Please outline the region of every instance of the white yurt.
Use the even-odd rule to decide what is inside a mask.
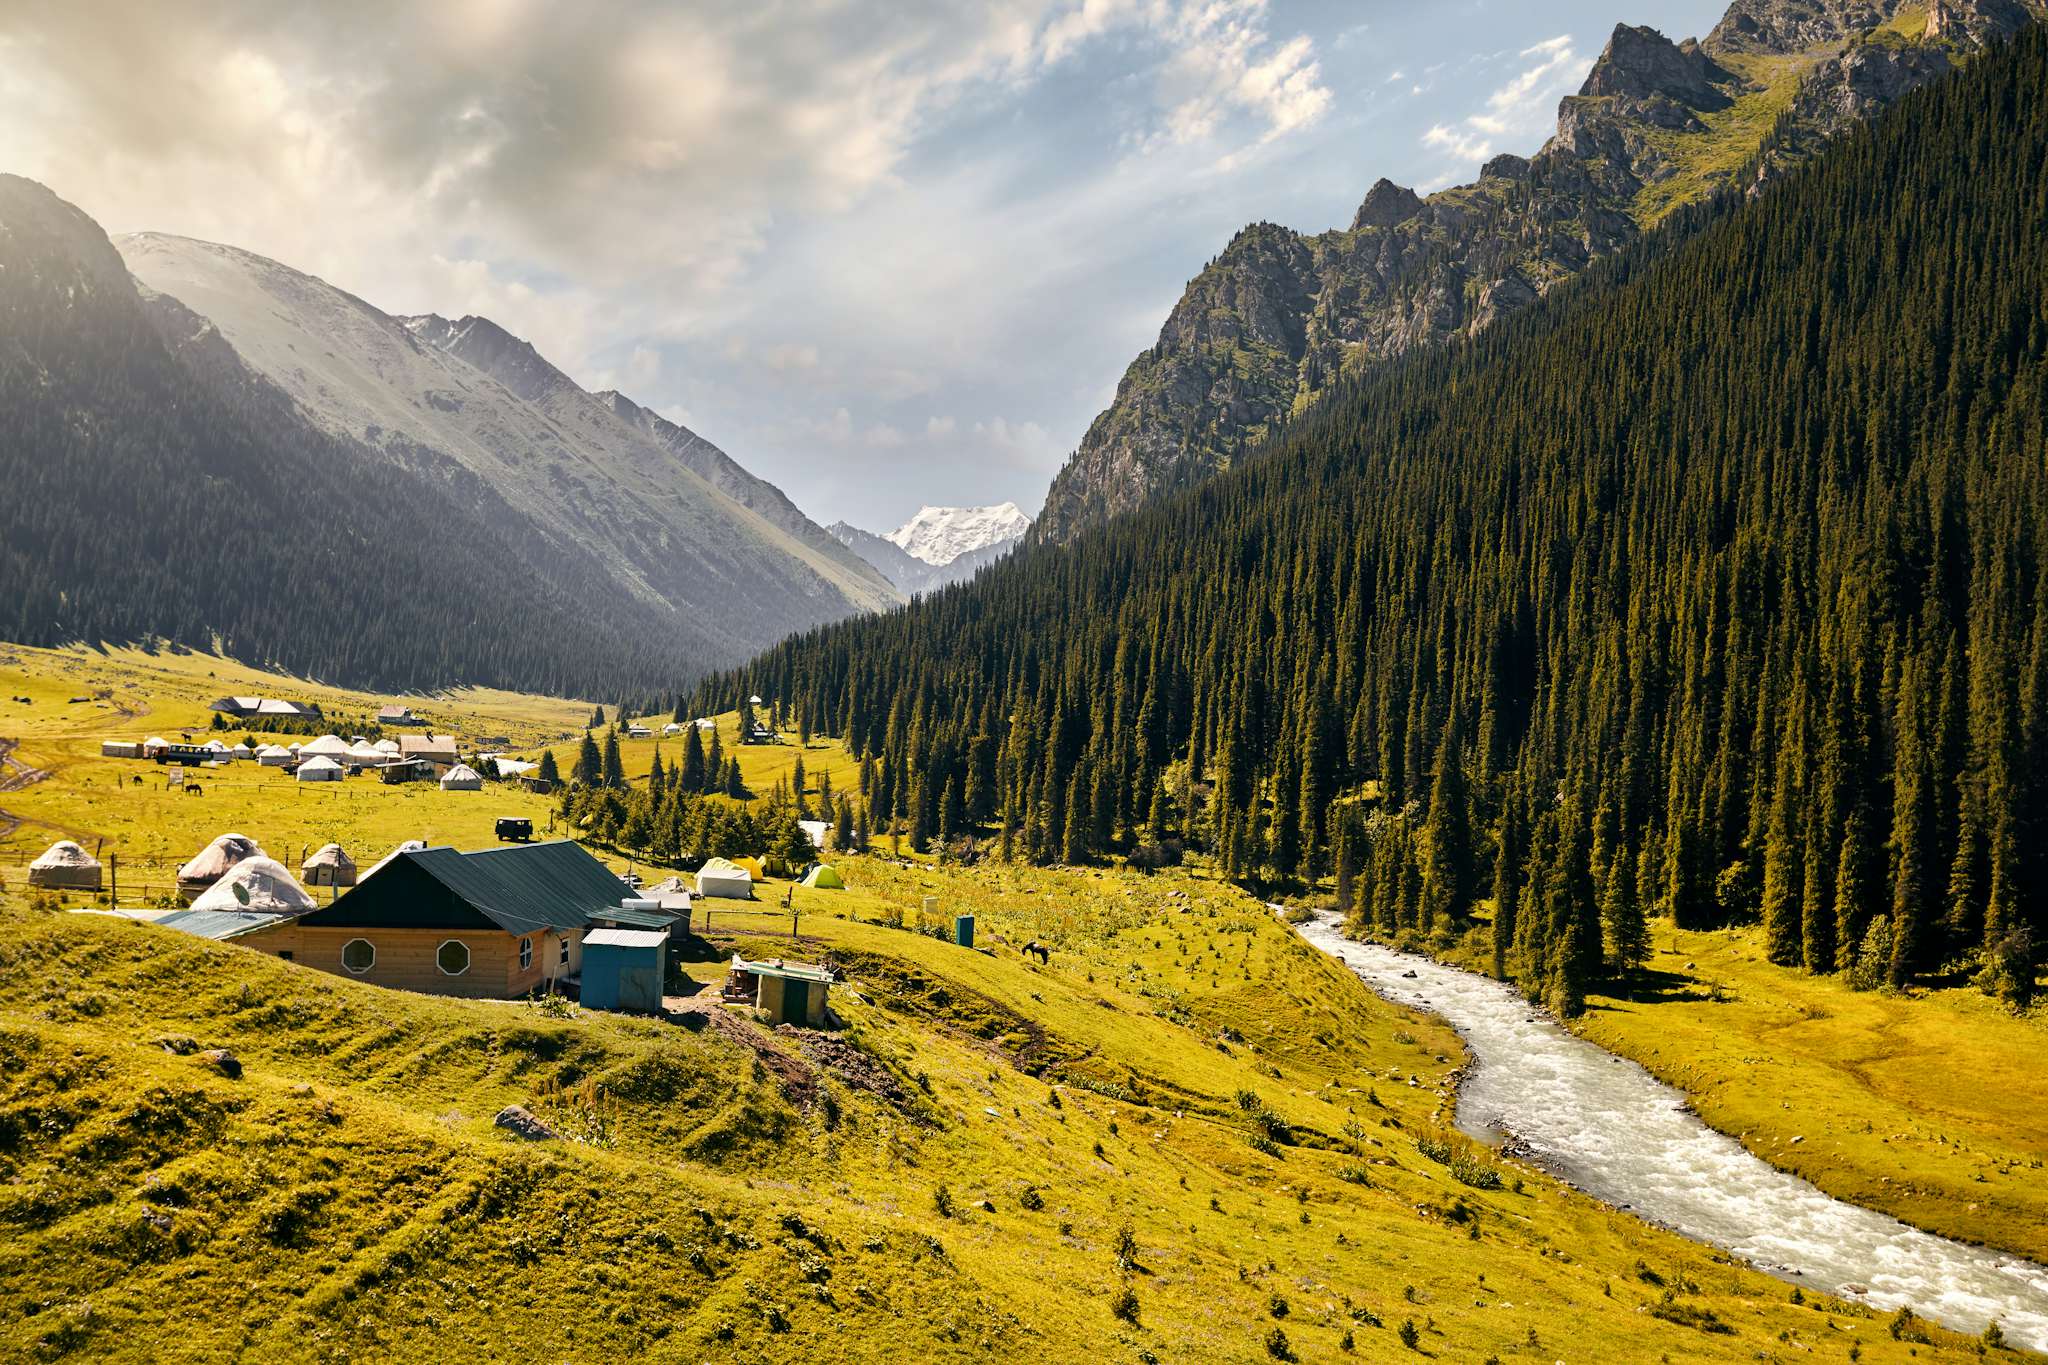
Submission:
[[[351,745],[347,753],[346,760],[350,765],[360,767],[381,765],[389,757],[369,743],[365,742]]]
[[[255,758],[259,766],[281,767],[289,764],[292,757],[291,751],[281,746],[269,744],[256,751]]]
[[[229,757],[237,761],[245,761],[253,759],[256,755],[256,751],[246,741],[239,742],[228,751]]]
[[[316,886],[349,887],[355,885],[357,878],[357,866],[338,843],[330,843],[308,856],[302,864],[301,877],[305,885]]]
[[[389,757],[398,756],[401,752],[401,747],[398,742],[388,738],[377,740],[372,747],[378,752]]]
[[[359,881],[364,881],[373,876],[396,857],[404,853],[421,851],[429,847],[424,840],[412,839],[403,842],[375,864],[367,872],[360,874]]]
[[[299,782],[338,781],[344,777],[345,771],[342,765],[331,758],[321,755],[302,758],[296,773]]]
[[[141,748],[142,756],[146,758],[153,758],[169,748],[169,742],[159,736],[151,736],[143,742]]]
[[[241,862],[265,854],[255,841],[237,833],[228,833],[220,836],[181,868],[177,878],[180,891],[188,900],[209,888]]]
[[[229,747],[222,741],[218,739],[209,739],[202,747],[212,754],[225,755],[230,752]]]
[[[50,889],[98,891],[102,884],[102,865],[73,840],[62,840],[55,843],[29,865],[27,877],[29,886]]]
[[[194,910],[251,911],[284,914],[297,914],[317,907],[317,903],[291,876],[285,867],[268,857],[256,856],[241,862],[191,903]]]
[[[664,735],[672,735],[681,733],[684,729],[684,725],[679,722],[671,721],[663,726],[662,731]]]
[[[443,790],[461,791],[481,791],[483,784],[482,776],[476,771],[465,764],[458,764],[440,778],[440,785]]]
[[[337,736],[329,733],[299,748],[301,756],[320,756],[338,760],[345,758],[349,752],[349,744]]]
[[[715,857],[706,862],[697,874],[697,894],[701,896],[748,900],[752,899],[753,878],[750,872],[727,859]]]
[[[289,752],[294,755],[299,754],[304,746],[300,743],[296,741],[287,746]]]

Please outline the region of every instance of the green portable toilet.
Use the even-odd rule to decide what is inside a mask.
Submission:
[[[957,945],[970,948],[974,945],[975,916],[971,914],[957,915],[954,922],[954,938]]]

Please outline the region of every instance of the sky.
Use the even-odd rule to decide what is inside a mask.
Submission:
[[[1379,176],[1426,191],[1472,179],[1488,155],[1537,150],[1618,21],[1653,24],[1674,39],[1706,32],[1726,0],[985,0],[715,0],[564,5],[552,0],[5,0],[0,5],[0,169],[38,179],[115,233],[151,229],[235,244],[319,276],[392,313],[485,314],[526,339],[588,389],[616,388],[695,430],[786,492],[814,518],[889,531],[923,506],[1015,502],[1031,513],[1136,353],[1150,345],[1185,284],[1249,221],[1274,221],[1308,233],[1343,225]]]

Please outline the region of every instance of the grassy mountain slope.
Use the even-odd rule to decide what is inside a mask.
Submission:
[[[1788,1304],[1784,1287],[1512,1168],[1498,1191],[1466,1184],[1415,1147],[1435,1127],[1457,1044],[1441,1027],[1384,1006],[1251,902],[1201,880],[914,872],[854,859],[854,893],[803,895],[805,952],[837,954],[852,976],[834,997],[850,1028],[821,1042],[725,1021],[696,1027],[396,995],[145,926],[14,913],[0,983],[0,1226],[0,1341],[25,1358],[182,1359],[636,1353],[658,1360],[1081,1358],[1201,1360],[1391,1358],[1404,1320],[1428,1353],[1749,1360],[1769,1340],[1855,1343],[1870,1361],[1907,1358],[1882,1321],[1846,1304]],[[932,890],[979,910],[992,957],[874,923]],[[711,950],[769,951],[785,918],[719,911]],[[527,1146],[490,1127],[491,1113],[520,1102],[581,1140]],[[246,1069],[229,1081],[183,1047],[230,1047]],[[1009,947],[1029,935],[1055,944],[1049,969],[1024,962]],[[1236,1098],[1243,1090],[1278,1117],[1255,1122]]]

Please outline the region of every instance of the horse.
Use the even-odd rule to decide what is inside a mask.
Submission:
[[[1050,951],[1049,947],[1035,940],[1034,940],[1024,945],[1021,951],[1024,955],[1035,955],[1039,957],[1042,965],[1049,965]]]
[[[202,795],[202,788],[200,784],[188,782],[183,787],[184,792],[191,796],[197,796]]]

